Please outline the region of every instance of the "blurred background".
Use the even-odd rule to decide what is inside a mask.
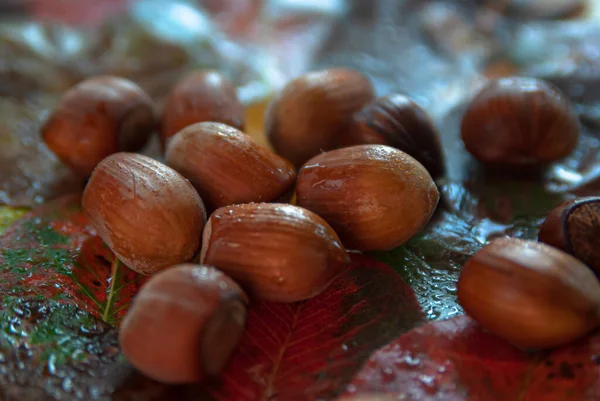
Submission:
[[[0,165],[0,204],[30,206],[82,185],[39,141],[39,128],[60,95],[71,86],[90,75],[111,74],[130,78],[150,93],[160,109],[163,98],[175,81],[188,71],[204,68],[218,69],[235,82],[241,99],[247,106],[247,131],[263,143],[262,118],[269,97],[290,79],[308,70],[332,66],[353,67],[366,74],[373,81],[378,95],[402,91],[427,109],[438,124],[488,78],[516,73],[547,78],[575,97],[583,85],[600,85],[600,47],[599,2],[587,0],[113,0],[0,0]],[[448,139],[447,149],[453,150],[452,134],[443,132]],[[158,149],[154,143],[147,151],[150,155]],[[451,164],[449,178],[456,178]]]

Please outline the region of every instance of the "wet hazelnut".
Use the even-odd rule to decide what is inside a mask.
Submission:
[[[244,108],[238,99],[236,89],[232,82],[219,72],[211,70],[202,70],[187,75],[177,83],[168,96],[163,109],[161,125],[161,140],[164,148],[168,139],[184,128],[195,123],[208,121],[224,123],[240,130],[244,130]]]
[[[353,114],[360,109],[373,98],[373,87],[369,80],[363,75],[356,71],[340,68],[334,68],[305,74],[289,82],[268,107],[265,124],[267,137],[276,151],[298,167],[320,152],[332,149],[338,146],[340,139],[350,127]]]
[[[539,236],[539,240],[562,250],[576,257],[590,267],[596,274],[600,275],[600,197],[587,197],[567,201],[553,210],[541,226]]]
[[[340,274],[348,267],[350,260],[336,233],[322,218],[307,210],[293,205],[266,203],[254,203],[250,204],[227,206],[216,210],[209,219],[204,232],[201,259],[202,263],[215,266],[233,278],[255,298],[276,302],[294,302],[310,298],[319,294]]]
[[[226,205],[253,202],[268,202],[278,199],[289,198],[296,176],[294,167],[286,160],[255,142],[251,137],[236,129],[220,123],[204,122],[189,126],[178,133],[169,142],[166,154],[167,164],[189,179],[206,203],[210,211]]]
[[[247,314],[246,305],[247,299],[244,293],[234,281],[221,272],[211,267],[187,264],[172,267],[157,274],[148,281],[136,296],[120,327],[119,338],[122,351],[132,365],[151,378],[166,383],[183,383],[200,381],[208,377],[215,377],[222,371],[236,347],[243,333]]]
[[[431,217],[439,200],[439,193],[430,175],[422,165],[406,153],[384,145],[360,145],[327,152],[313,158],[302,167],[299,173],[296,187],[297,195],[297,204],[310,210],[323,217],[339,235],[346,247],[365,251],[388,250],[403,244],[421,230]]]
[[[600,321],[600,284],[592,272],[577,259],[555,248],[541,243],[510,238],[501,238],[492,241],[473,256],[463,268],[458,284],[458,300],[466,312],[486,329],[520,348],[548,348],[568,343],[581,337],[595,329]]]
[[[490,81],[475,97],[464,114],[461,129],[462,139],[468,151],[477,159],[484,163],[490,164],[516,166],[530,166],[541,165],[561,159],[570,154],[577,145],[579,137],[579,127],[578,120],[567,97],[551,84],[532,78],[520,78],[512,77]]]
[[[64,94],[57,107],[51,114],[41,129],[43,139],[50,150],[54,152],[59,159],[74,170],[84,175],[89,175],[97,164],[106,157],[119,151],[133,152],[142,148],[147,142],[150,135],[157,125],[151,98],[139,87],[129,80],[112,76],[98,76],[84,80],[70,89]]]
[[[198,250],[206,218],[204,206],[200,197],[189,181],[174,170],[148,157],[137,154],[125,153],[117,153],[103,160],[95,169],[85,189],[82,201],[84,210],[98,234],[125,265],[142,274],[150,274],[169,266],[190,260]]]
[[[359,112],[354,115],[352,128],[347,135],[341,139],[345,146],[365,144],[379,144],[391,146],[404,152],[413,157],[423,165],[434,179],[438,178],[444,174],[444,159],[439,134],[433,122],[426,112],[420,106],[404,95],[397,94],[378,98],[368,104]]]

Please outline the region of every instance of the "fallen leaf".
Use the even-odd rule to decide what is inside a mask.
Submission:
[[[69,196],[37,208],[12,225],[0,239],[0,295],[18,297],[37,295],[75,305],[111,324],[117,324],[123,316],[131,300],[143,282],[144,277],[123,266],[97,235],[80,209],[80,196]]]
[[[310,300],[294,304],[256,303],[250,307],[246,333],[227,370],[208,391],[214,400],[305,400],[330,399],[335,396],[373,350],[424,321],[424,316],[412,291],[392,269],[367,257],[354,255],[351,269],[334,282],[324,293]]]
[[[346,389],[346,395],[394,395],[397,399],[427,401],[549,401],[570,400],[587,401],[597,400],[600,393],[600,334],[592,335],[573,344],[551,351],[529,352],[521,351],[495,336],[486,332],[475,322],[467,316],[461,316],[452,319],[430,323],[415,329],[375,352]]]
[[[9,206],[0,206],[0,236],[5,232],[6,228],[21,217],[26,213],[27,213],[27,209],[23,208],[17,208]]]

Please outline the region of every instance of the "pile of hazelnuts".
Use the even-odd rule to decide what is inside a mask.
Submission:
[[[296,302],[316,296],[349,267],[350,259],[346,250],[387,251],[405,243],[428,223],[438,203],[439,193],[434,180],[443,176],[445,164],[438,131],[426,111],[400,93],[375,99],[371,82],[357,71],[339,68],[308,73],[289,82],[270,104],[266,116],[266,135],[274,151],[262,146],[244,132],[244,109],[231,82],[217,71],[198,71],[178,81],[165,101],[159,118],[151,98],[133,82],[112,76],[91,77],[68,90],[41,130],[45,143],[67,166],[89,177],[82,199],[83,208],[98,234],[125,265],[141,274],[153,275],[137,295],[120,328],[120,344],[125,355],[134,366],[152,378],[169,383],[194,382],[221,373],[244,331],[249,298],[277,302]],[[596,310],[600,304],[600,286],[588,268],[566,253],[547,246],[516,240],[498,240],[483,248],[466,266],[459,285],[459,299],[466,311],[491,330],[521,346],[551,346],[560,341],[544,341],[558,336],[555,332],[521,343],[489,323],[485,309],[495,296],[507,298],[506,310],[496,314],[528,315],[522,325],[539,323],[538,332],[548,330],[551,313],[564,309],[565,290],[580,295],[584,286],[594,289]],[[566,99],[553,86],[534,79],[516,78],[493,81],[477,95],[463,118],[462,137],[469,152],[485,163],[527,167],[551,162],[569,154],[578,142],[578,123]],[[164,159],[158,160],[139,154],[155,130],[159,130]],[[598,324],[593,324],[573,326],[571,337],[582,336]],[[583,296],[572,301],[572,317],[584,314]],[[520,301],[534,299],[538,308],[523,308]],[[526,288],[540,281],[548,284],[539,291]],[[506,326],[519,327],[509,315]],[[572,285],[577,277],[582,285]]]

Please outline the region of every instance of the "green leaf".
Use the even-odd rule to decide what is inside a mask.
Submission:
[[[87,219],[80,209],[80,200],[78,196],[70,196],[37,208],[15,223],[7,233],[0,240],[0,296],[26,296],[37,295],[75,305],[113,325],[118,324],[127,309],[131,300],[143,282],[143,277],[121,265],[116,257],[95,234]]]

